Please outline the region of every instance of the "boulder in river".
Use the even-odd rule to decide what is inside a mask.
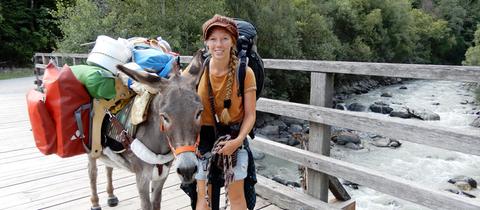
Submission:
[[[477,117],[470,125],[474,127],[479,127],[480,129],[480,117]]]
[[[359,103],[353,103],[347,106],[348,110],[352,111],[356,111],[361,112],[365,110],[366,108],[365,106]]]
[[[440,116],[437,114],[431,111],[424,108],[418,107],[406,107],[407,111],[416,118],[423,119],[421,120],[429,121],[440,120]]]
[[[359,186],[359,184],[346,180],[344,180],[342,184],[350,187],[353,189],[357,190]]]
[[[374,137],[372,142],[371,144],[378,147],[387,147],[396,148],[401,146],[401,144],[398,140],[394,139],[392,139],[385,137],[377,136],[375,137]]]
[[[392,97],[392,94],[388,92],[383,92],[381,95],[381,97]]]
[[[337,109],[342,110],[346,110],[346,108],[344,104],[336,104],[334,108]]]
[[[465,176],[459,176],[452,178],[448,180],[448,182],[454,184],[462,190],[467,190],[467,191],[472,189],[473,188],[477,188],[477,182],[473,178]],[[464,185],[466,184],[464,183],[468,184],[468,187]],[[458,185],[456,184],[459,183]]]
[[[303,128],[301,125],[297,124],[291,124],[289,128],[288,127],[288,132],[293,133],[297,133],[302,132]]]
[[[388,106],[389,105],[385,105],[372,104],[369,108],[372,112],[384,114],[388,114],[392,112],[393,110],[394,109]]]
[[[278,135],[279,133],[279,126],[272,125],[268,125],[266,126],[262,128],[261,128],[259,133],[267,136],[270,135]]]
[[[346,145],[347,143],[360,144],[361,142],[360,137],[356,134],[346,131],[340,131],[332,136],[331,138],[334,143],[341,145]]]
[[[405,109],[401,109],[403,110],[395,111],[390,112],[389,116],[392,117],[397,117],[407,119],[407,118],[411,118],[413,116]]]

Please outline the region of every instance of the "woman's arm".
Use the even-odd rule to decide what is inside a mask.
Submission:
[[[253,127],[255,123],[256,117],[256,91],[254,89],[244,93],[244,116],[242,124],[240,130],[239,135],[233,140],[225,142],[220,142],[225,146],[218,152],[225,155],[231,155],[236,149],[242,145],[244,140]]]

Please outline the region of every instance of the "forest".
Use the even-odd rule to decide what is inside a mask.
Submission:
[[[53,52],[88,53],[91,47],[82,44],[94,41],[98,35],[127,38],[137,36],[154,38],[160,36],[171,44],[173,50],[183,55],[190,55],[203,45],[201,38],[201,24],[215,14],[220,14],[243,19],[254,23],[258,30],[258,49],[262,58],[306,59],[346,61],[433,64],[462,65],[480,65],[480,0],[245,0],[241,1],[233,0],[120,0],[31,0],[27,1],[1,0],[0,5],[0,67],[31,65],[31,58],[35,52]],[[290,88],[294,83],[309,87],[308,74],[287,74],[276,71],[268,74],[267,84],[277,86],[269,94],[285,99],[296,98],[300,101],[304,101],[305,94],[299,89]],[[285,84],[281,86],[273,84],[280,79]]]

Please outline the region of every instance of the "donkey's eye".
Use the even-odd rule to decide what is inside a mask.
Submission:
[[[169,118],[164,114],[162,114],[164,113],[160,114],[161,119],[165,122],[163,123],[169,124],[170,122]]]
[[[201,115],[203,111],[204,110],[199,110],[196,115],[195,119],[198,119],[196,120],[200,119]]]

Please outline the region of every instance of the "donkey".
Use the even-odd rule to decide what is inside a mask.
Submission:
[[[132,152],[117,154],[112,153],[108,148],[104,149],[99,159],[106,163],[107,180],[108,206],[114,206],[118,205],[118,198],[113,194],[112,177],[113,166],[123,168],[134,173],[136,177],[136,183],[143,210],[160,209],[161,203],[162,189],[175,156],[177,168],[177,173],[183,183],[190,183],[194,181],[194,176],[197,170],[197,159],[195,151],[198,142],[200,126],[200,118],[203,107],[199,97],[196,92],[196,85],[202,73],[203,51],[199,50],[195,55],[190,65],[188,73],[181,74],[176,67],[168,80],[146,72],[131,70],[118,64],[118,69],[136,81],[146,85],[150,88],[159,91],[153,97],[150,104],[146,121],[138,125],[135,141],[140,141],[150,154],[156,157],[158,162],[145,161]],[[89,155],[88,171],[90,179],[92,210],[100,210],[96,184],[97,172],[96,159]],[[150,186],[152,194],[150,198]]]

